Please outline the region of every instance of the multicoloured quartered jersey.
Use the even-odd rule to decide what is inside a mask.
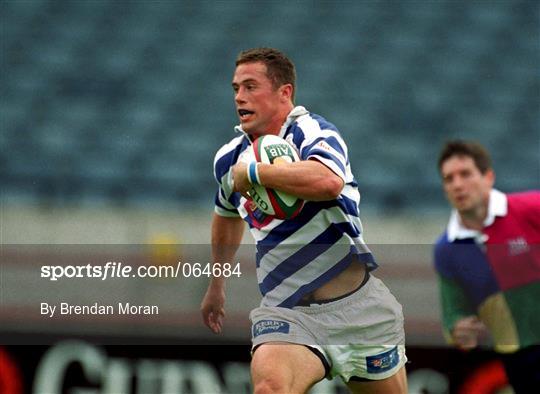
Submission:
[[[476,313],[487,326],[493,337],[496,350],[503,352],[512,351],[534,344],[540,344],[540,192],[536,191],[506,195],[496,190],[491,191],[488,213],[483,232],[472,231],[461,226],[457,212],[453,212],[447,229],[438,240],[435,247],[435,265],[441,284],[441,294],[443,314],[443,324],[447,334],[451,331],[456,321],[463,317]]]

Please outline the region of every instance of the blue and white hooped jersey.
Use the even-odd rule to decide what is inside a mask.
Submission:
[[[356,256],[357,260],[366,263],[369,270],[375,269],[377,265],[362,236],[362,226],[359,216],[360,196],[356,182],[350,168],[347,147],[335,126],[320,116],[310,113],[304,107],[295,107],[290,113],[279,134],[297,149],[301,160],[316,159],[328,167],[345,181],[345,185],[338,199],[327,201],[307,201],[297,217],[287,220],[280,220],[264,214],[249,201],[238,193],[231,190],[231,176],[232,168],[251,144],[250,139],[243,133],[218,150],[214,162],[214,174],[219,186],[215,201],[215,212],[220,216],[240,217],[247,222],[257,245],[257,276],[260,290],[263,296],[262,306],[294,307],[303,296],[317,289],[346,269]],[[243,131],[238,126],[236,131]]]

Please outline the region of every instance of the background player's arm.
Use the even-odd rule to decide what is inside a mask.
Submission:
[[[314,159],[291,163],[269,164],[259,164],[258,169],[259,178],[262,184],[266,187],[279,190],[309,201],[322,201],[334,199],[338,197],[344,185],[343,179],[322,163]],[[246,170],[246,164],[238,162],[234,169],[234,183],[235,190],[244,193],[250,189],[251,185],[247,179]]]
[[[224,217],[214,213],[212,224],[211,234],[212,240],[212,256],[214,265],[220,265],[226,263],[231,263],[241,242],[244,231],[244,223],[242,219],[238,217]],[[213,277],[210,282],[207,290],[202,302],[201,307],[204,323],[215,333],[220,333],[222,329],[225,312],[224,306],[225,302],[225,277]]]
[[[439,283],[442,311],[443,328],[445,336],[448,342],[464,350],[468,350],[476,347],[478,343],[478,337],[485,331],[485,327],[475,314],[474,310],[470,305],[467,296],[459,284],[452,280],[439,275]]]

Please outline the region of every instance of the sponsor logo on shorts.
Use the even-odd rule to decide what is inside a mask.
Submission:
[[[376,355],[366,357],[367,373],[380,373],[385,372],[395,367],[399,362],[399,357],[398,350],[397,346],[386,352]]]
[[[283,321],[273,320],[261,320],[254,324],[252,329],[252,333],[254,338],[260,335],[272,333],[285,333],[285,334],[289,333],[289,329],[290,327],[289,323]]]

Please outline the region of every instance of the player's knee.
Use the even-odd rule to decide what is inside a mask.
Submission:
[[[263,357],[264,358],[258,357],[253,360],[251,367],[254,391],[255,394],[266,394],[289,393],[290,391],[288,385],[291,379],[288,373],[287,375],[287,370],[282,368],[278,365],[271,363]]]
[[[283,394],[287,393],[287,388],[283,382],[283,381],[275,377],[269,377],[261,378],[256,382],[254,382],[254,394],[274,394],[283,393]]]

